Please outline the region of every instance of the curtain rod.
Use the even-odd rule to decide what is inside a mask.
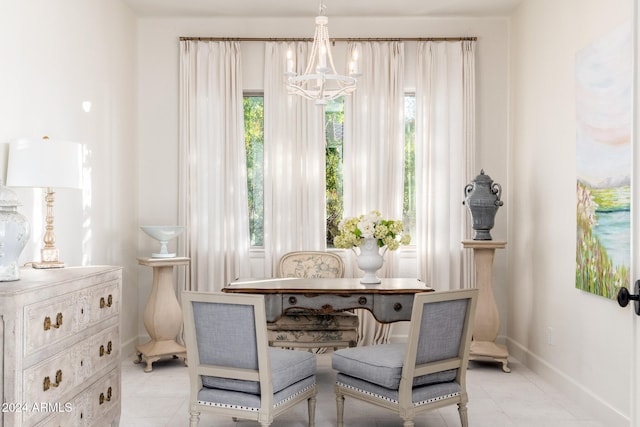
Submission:
[[[476,41],[478,37],[433,37],[423,38],[419,37],[415,38],[397,37],[395,38],[330,38],[330,42],[355,42],[378,41]],[[180,41],[227,41],[274,42],[285,42],[306,41],[311,42],[314,38],[281,38],[239,37],[180,37]]]

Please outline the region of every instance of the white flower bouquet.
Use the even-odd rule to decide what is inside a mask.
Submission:
[[[339,225],[339,233],[334,239],[334,245],[338,248],[352,248],[361,246],[365,239],[372,238],[377,239],[377,246],[381,248],[385,247],[389,250],[395,251],[401,245],[408,245],[411,240],[411,236],[404,232],[404,225],[402,221],[391,220],[383,219],[379,211],[374,210],[367,214],[356,217],[346,218],[341,221]]]

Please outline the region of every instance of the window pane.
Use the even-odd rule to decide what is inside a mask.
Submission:
[[[244,96],[243,102],[244,110],[245,142],[246,153],[249,214],[251,247],[264,246],[264,188],[263,184],[264,146],[264,97],[261,95]]]
[[[405,230],[415,239],[416,225],[416,202],[415,179],[415,110],[416,102],[415,95],[405,95],[405,153],[404,176],[403,220],[405,226]]]
[[[341,97],[337,99],[329,101],[325,109],[326,165],[326,238],[328,247],[334,247],[333,242],[334,237],[338,234],[338,226],[343,214],[343,176],[342,172],[343,162],[343,137],[344,115],[344,99]]]

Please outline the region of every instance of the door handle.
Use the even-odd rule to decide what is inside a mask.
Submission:
[[[634,294],[631,294],[629,290],[625,287],[621,287],[617,295],[617,301],[621,307],[626,307],[630,301],[634,301],[635,313],[640,316],[640,280],[636,280],[634,287]]]

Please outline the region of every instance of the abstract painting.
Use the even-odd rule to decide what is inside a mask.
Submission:
[[[579,51],[576,56],[576,97],[577,131],[576,135],[577,179],[577,235],[576,258],[576,288],[609,298],[615,298],[621,286],[628,287],[630,282],[631,238],[631,182],[632,160],[631,132],[632,124],[632,28],[629,23],[614,30]]]

